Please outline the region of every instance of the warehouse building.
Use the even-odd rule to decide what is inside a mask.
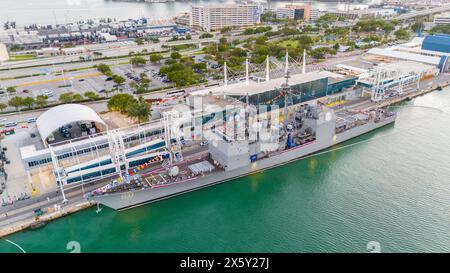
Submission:
[[[421,49],[422,48],[423,50],[438,51],[436,52],[450,53],[450,35],[442,34],[439,34],[435,35],[427,35],[423,41]]]

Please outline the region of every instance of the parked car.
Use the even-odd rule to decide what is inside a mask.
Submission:
[[[17,126],[18,123],[16,122],[8,122],[5,124],[5,127],[9,128],[7,127],[12,127]]]

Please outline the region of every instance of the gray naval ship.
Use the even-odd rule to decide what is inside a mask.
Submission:
[[[255,139],[243,138],[236,133],[231,136],[226,134],[226,127],[216,128],[211,132],[213,139],[198,145],[201,151],[185,156],[180,160],[174,160],[160,165],[145,173],[141,172],[134,175],[126,175],[121,179],[117,179],[105,186],[89,193],[86,197],[91,200],[117,210],[124,210],[218,184],[282,165],[325,149],[394,122],[396,118],[396,113],[388,111],[385,107],[367,111],[358,111],[344,110],[337,112],[324,106],[303,104],[296,108],[290,119],[276,126],[261,125],[267,129],[265,138],[261,133]],[[248,137],[250,127],[258,127],[253,124],[246,122],[247,127],[243,134]]]

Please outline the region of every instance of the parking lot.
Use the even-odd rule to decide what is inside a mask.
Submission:
[[[18,79],[6,80],[0,82],[0,103],[7,103],[11,97],[17,96],[24,97],[30,96],[35,98],[39,95],[43,95],[45,91],[52,91],[48,99],[49,103],[58,101],[60,95],[64,93],[70,92],[83,95],[89,91],[95,92],[102,97],[109,95],[104,91],[109,91],[117,88],[117,85],[109,78],[99,72],[94,68],[89,69],[62,73],[63,72],[52,73],[42,76],[37,76]],[[140,81],[140,74],[144,72],[151,81],[149,88],[154,89],[170,85],[170,82],[160,77],[156,74],[162,65],[156,65],[150,63],[142,67],[133,67],[128,64],[120,64],[111,66],[112,72],[125,78],[125,83],[121,88],[123,92],[131,93],[134,91],[127,85],[134,80],[138,85]],[[10,86],[16,87],[16,92],[8,94],[5,89]]]
[[[51,66],[45,69],[41,69],[48,74],[37,76],[33,76],[16,79],[0,80],[0,103],[8,104],[8,102],[12,97],[17,96],[24,98],[29,97],[35,98],[40,95],[48,95],[48,104],[57,103],[61,94],[70,92],[74,94],[79,94],[83,96],[87,92],[94,92],[100,97],[109,97],[116,93],[117,87],[122,92],[133,94],[134,90],[128,85],[133,82],[140,86],[141,80],[141,74],[144,73],[150,81],[148,89],[152,90],[166,87],[173,86],[166,76],[158,74],[160,69],[164,64],[164,60],[157,64],[149,62],[144,66],[138,66],[134,67],[130,64],[119,63],[118,59],[108,62],[110,66],[112,73],[120,76],[125,79],[125,83],[121,86],[117,86],[112,79],[102,74],[95,68],[90,68],[73,71],[66,71],[58,70]],[[195,62],[206,62],[208,69],[220,69],[220,66],[214,61],[205,60],[203,54],[191,56]],[[12,86],[16,88],[16,93],[8,93],[5,88]],[[206,75],[206,79],[210,82],[217,82],[210,76]],[[15,110],[13,107],[9,106],[3,111],[10,111]]]

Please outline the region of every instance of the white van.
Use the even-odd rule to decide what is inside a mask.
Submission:
[[[31,119],[30,117],[27,121],[28,123],[32,123],[36,122],[37,118],[33,117]]]

